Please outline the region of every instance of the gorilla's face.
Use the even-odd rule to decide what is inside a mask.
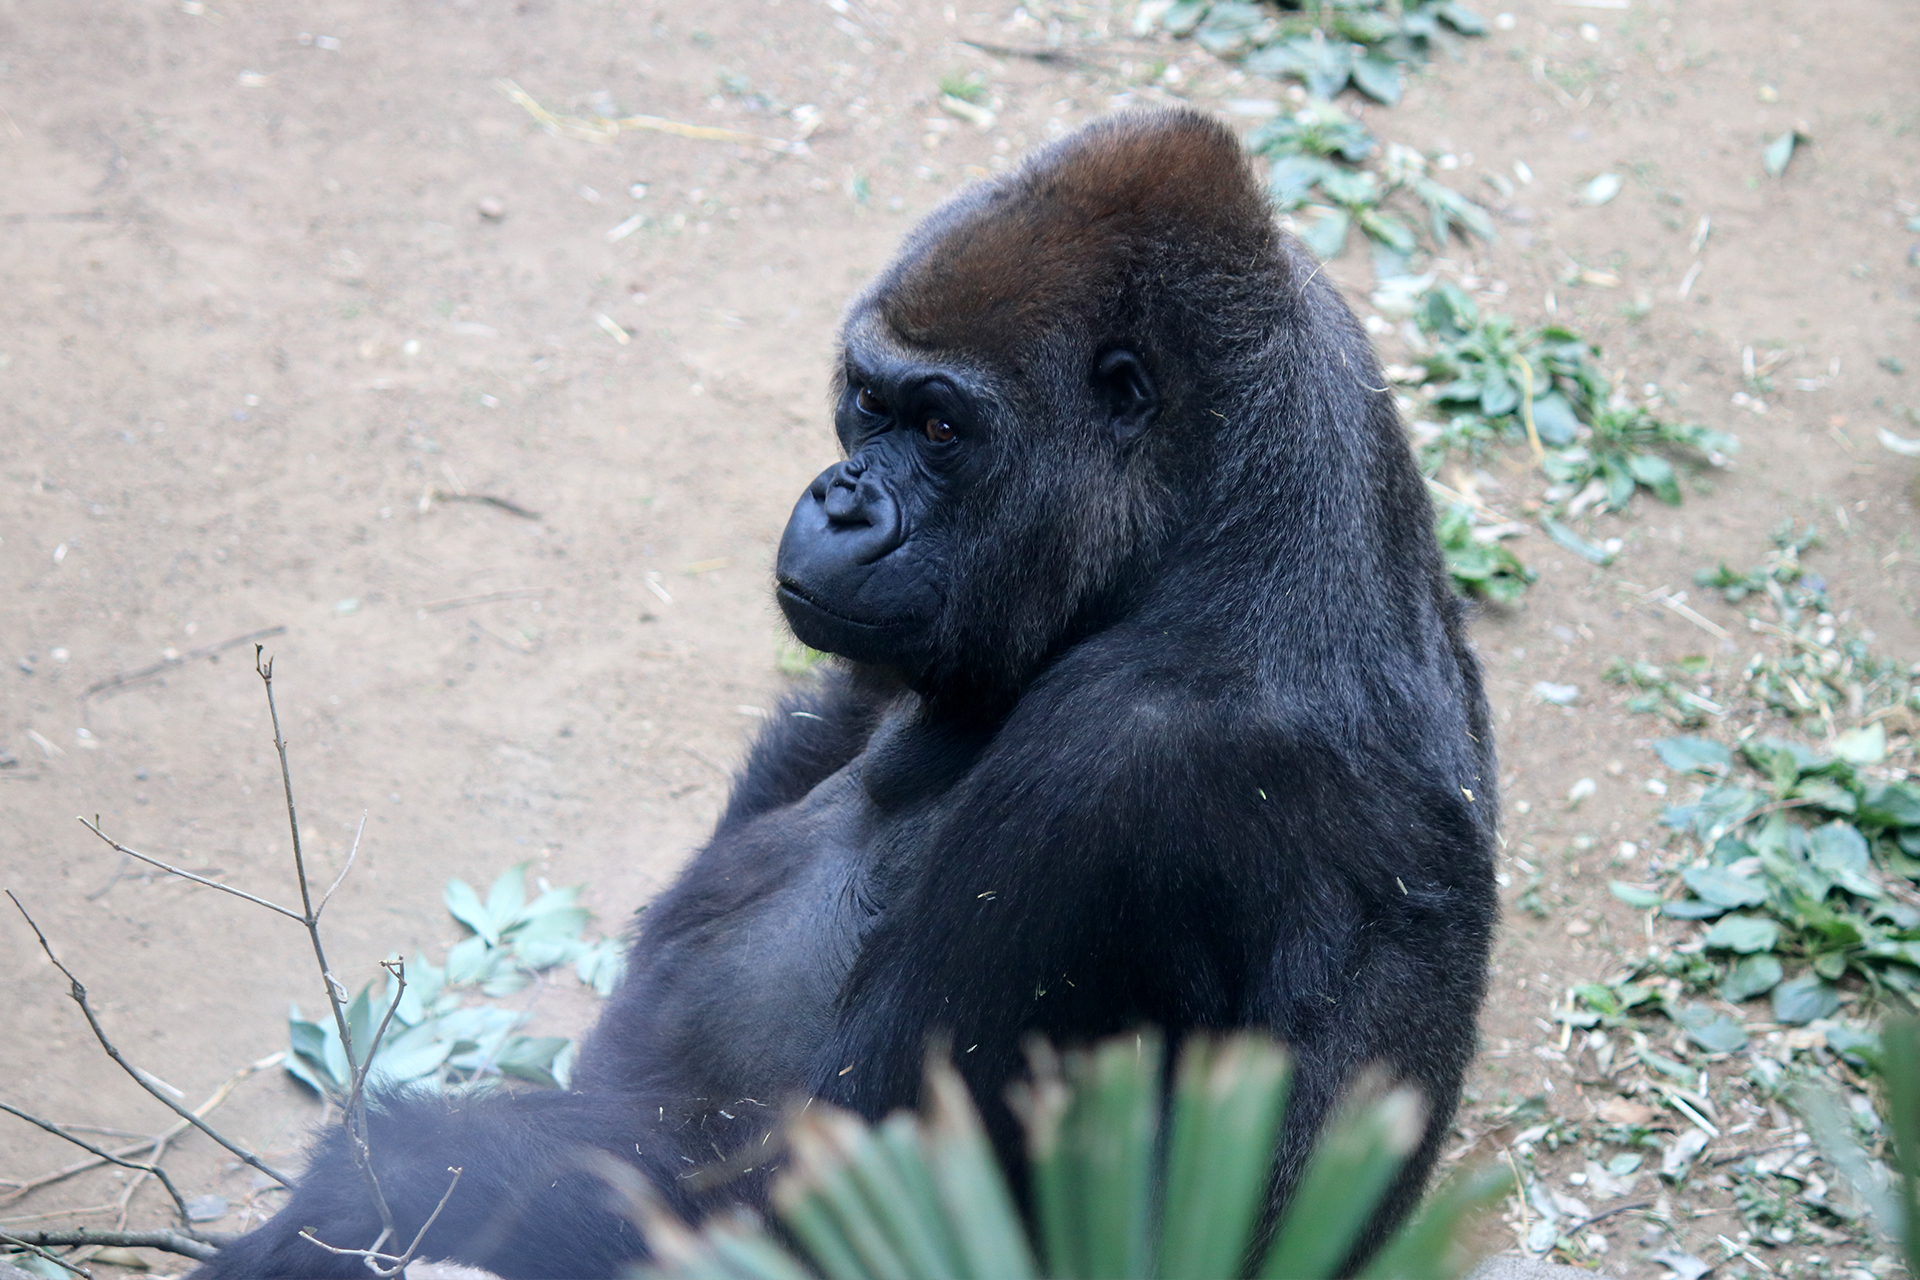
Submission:
[[[909,358],[878,343],[850,344],[840,382],[835,427],[847,457],[817,477],[798,501],[783,536],[777,558],[778,600],[796,636],[805,644],[861,662],[913,667],[925,664],[948,591],[948,566],[964,496],[990,468],[989,418],[980,385],[964,371]]]
[[[857,308],[846,331],[835,426],[847,459],[822,473],[798,500],[777,556],[778,601],[801,642],[860,662],[894,667],[924,692],[975,694],[1014,689],[1140,554],[1142,509],[1153,504],[1138,482],[1144,465],[1132,446],[1159,404],[1144,363],[1125,348],[1101,347],[1085,331],[1056,334],[1010,368],[990,354],[933,353],[910,346],[893,333],[879,305]]]

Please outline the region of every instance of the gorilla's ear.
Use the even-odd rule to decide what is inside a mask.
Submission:
[[[1108,407],[1110,428],[1117,442],[1128,443],[1145,430],[1157,413],[1160,401],[1152,379],[1144,364],[1136,354],[1126,349],[1112,349],[1100,357],[1095,366],[1095,381]]]

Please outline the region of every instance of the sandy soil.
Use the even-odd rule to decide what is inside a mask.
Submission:
[[[367,813],[360,863],[331,908],[333,957],[356,986],[390,950],[436,953],[460,933],[438,902],[449,876],[483,883],[520,860],[555,884],[583,882],[607,930],[665,884],[719,810],[729,766],[781,683],[782,635],[766,589],[776,536],[800,487],[834,455],[824,393],[837,311],[917,217],[957,186],[1114,103],[1176,96],[1217,109],[1284,94],[1185,45],[1131,35],[1129,11],[1096,5],[782,0],[707,5],[119,0],[85,7],[0,4],[0,584],[0,873],[81,975],[119,1044],[192,1101],[283,1043],[286,1003],[319,996],[298,929],[228,896],[141,874],[73,821],[84,813],[136,848],[275,898],[293,894],[276,763],[248,644],[89,696],[95,683],[266,628],[315,874],[330,878]],[[1651,827],[1649,721],[1628,717],[1598,676],[1609,657],[1703,652],[1717,641],[1646,596],[1717,559],[1752,564],[1783,516],[1817,520],[1829,536],[1817,567],[1886,653],[1920,659],[1912,464],[1874,444],[1920,397],[1920,302],[1907,222],[1920,208],[1920,14],[1902,0],[1634,0],[1624,9],[1512,0],[1513,22],[1418,75],[1401,107],[1365,111],[1379,134],[1459,160],[1454,185],[1503,209],[1502,239],[1453,263],[1528,324],[1557,307],[1631,382],[1659,381],[1689,415],[1742,437],[1735,466],[1691,483],[1687,503],[1599,521],[1627,550],[1601,571],[1532,536],[1517,546],[1542,579],[1518,608],[1487,611],[1476,628],[1501,723],[1511,852],[1549,868],[1554,916],[1509,915],[1479,1096],[1525,1096],[1555,1077],[1531,1052],[1553,996],[1645,944],[1604,885],[1609,851]],[[94,1050],[63,986],[20,923],[0,924],[0,1097],[53,1118],[151,1132],[164,1117]],[[647,114],[789,139],[818,114],[806,155],[637,131],[601,143],[546,133],[499,86],[506,77],[555,111]],[[272,1071],[244,1083],[219,1115],[233,1136],[290,1160],[319,1107]],[[204,1143],[183,1140],[171,1162],[181,1183],[245,1201],[250,1184]],[[0,1127],[0,1177],[57,1167],[68,1150],[16,1123]],[[1735,406],[1744,347],[1788,352],[1763,415]],[[942,75],[983,76],[997,123],[983,130],[939,110]],[[514,998],[563,1031],[592,1016],[569,977]],[[2,1219],[112,1201],[114,1180],[100,1177],[6,1207]],[[1081,62],[1045,63],[965,45],[1040,46],[1051,32],[1094,46]],[[1797,122],[1813,139],[1781,181],[1762,174],[1762,145]],[[1514,507],[1542,487],[1516,453],[1481,485]],[[1624,192],[1598,209],[1574,197],[1601,170],[1626,175]],[[1540,680],[1580,686],[1571,709],[1529,695]],[[1365,314],[1366,266],[1335,265]],[[1617,276],[1617,288],[1567,282],[1583,269]],[[1586,776],[1599,793],[1575,809],[1563,797]],[[1620,1251],[1623,1274],[1659,1273]],[[1518,183],[1506,201],[1480,175]]]

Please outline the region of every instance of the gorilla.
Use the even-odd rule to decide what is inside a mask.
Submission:
[[[374,1165],[403,1245],[441,1201],[451,1165],[465,1170],[422,1250],[511,1277],[609,1277],[649,1255],[640,1231],[612,1206],[600,1170],[624,1160],[692,1220],[720,1205],[765,1203],[781,1107],[816,1098],[871,1118],[917,1103],[929,1041],[948,1042],[1004,1159],[1018,1161],[1020,1134],[1005,1095],[1033,1035],[1071,1045],[1153,1023],[1168,1034],[1259,1028],[1292,1047],[1296,1082],[1271,1181],[1274,1207],[1285,1201],[1332,1103],[1366,1066],[1417,1086],[1429,1103],[1426,1136],[1371,1229],[1376,1243],[1416,1201],[1450,1120],[1473,1048],[1494,914],[1495,765],[1481,678],[1436,545],[1430,503],[1365,334],[1307,253],[1281,230],[1232,133],[1200,113],[1165,109],[1113,115],[1053,143],[1011,174],[965,189],[926,219],[847,315],[835,378],[839,460],[801,494],[776,556],[777,599],[796,637],[840,661],[781,708],[754,743],[711,840],[637,924],[626,978],[582,1048],[570,1091],[377,1097],[369,1123]],[[200,1277],[357,1276],[364,1264],[315,1246],[369,1247],[381,1224],[341,1134],[322,1139],[283,1211],[204,1265]]]

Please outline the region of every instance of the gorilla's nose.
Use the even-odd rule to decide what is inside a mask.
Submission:
[[[831,469],[814,483],[813,496],[823,503],[825,515],[832,524],[838,526],[874,524],[868,508],[877,500],[884,501],[885,497],[871,481],[862,482],[864,468],[856,468],[850,463],[843,463]]]
[[[903,511],[875,472],[858,459],[836,464],[816,478],[796,506],[781,546],[780,560],[798,571],[798,577],[833,576],[848,569],[873,563],[898,547],[905,538]]]

